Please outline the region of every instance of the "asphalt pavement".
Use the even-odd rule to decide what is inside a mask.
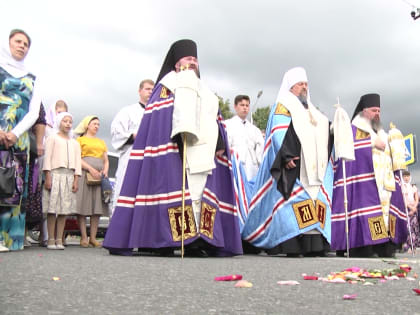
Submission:
[[[413,292],[412,288],[419,288],[419,278],[412,282],[404,278],[395,281],[378,282],[374,285],[329,283],[311,280],[303,280],[302,274],[326,276],[331,272],[355,266],[368,269],[374,268],[378,269],[393,268],[404,262],[413,268],[409,275],[420,274],[420,255],[413,257],[407,254],[398,254],[396,259],[370,259],[342,258],[333,256],[320,258],[289,258],[262,254],[241,256],[230,258],[167,258],[143,255],[130,257],[112,256],[104,249],[82,248],[73,245],[67,247],[64,251],[50,250],[36,246],[17,252],[0,253],[0,314],[306,314],[420,314],[420,297]],[[250,288],[234,288],[235,282],[215,282],[214,277],[239,273],[254,286]],[[282,280],[296,280],[301,284],[293,286],[281,286],[276,283]],[[356,294],[355,300],[343,300],[343,296]]]

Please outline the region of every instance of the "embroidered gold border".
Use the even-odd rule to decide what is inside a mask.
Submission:
[[[357,127],[356,133],[356,137],[355,135],[356,140],[359,140],[369,138],[370,134],[369,133],[362,130],[358,128]]]
[[[182,237],[181,224],[182,211],[182,207],[175,207],[171,208],[168,208],[169,221],[170,223],[173,241],[181,241]],[[184,240],[191,238],[197,235],[196,226],[194,219],[193,211],[191,205],[186,205],[184,215],[185,220],[184,231]]]
[[[388,237],[388,234],[385,225],[384,220],[382,215],[374,217],[368,218],[369,227],[371,235],[371,239],[375,241],[376,240],[378,240],[383,239]]]
[[[396,222],[396,216],[395,216],[391,214],[389,216],[389,226],[390,236],[393,238],[395,238]]]
[[[318,200],[316,200],[316,206],[315,204],[317,218],[320,223],[320,227],[323,229],[324,229],[326,220],[327,207],[326,206],[322,201]],[[321,212],[322,210],[322,214]]]
[[[293,204],[293,207],[298,224],[300,229],[302,229],[306,227],[314,224],[318,222],[318,218],[317,217],[315,208],[312,199],[308,199],[303,201]],[[302,210],[303,212],[300,211]]]
[[[288,116],[290,117],[291,116],[289,111],[288,111],[286,107],[284,107],[281,103],[277,103],[277,108],[276,106],[275,114],[278,114]]]
[[[216,209],[204,202],[203,201],[201,206],[200,223],[200,233],[208,237],[208,238],[213,239],[214,224],[215,220],[216,213]]]

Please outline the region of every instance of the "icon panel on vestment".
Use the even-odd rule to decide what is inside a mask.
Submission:
[[[213,239],[214,224],[215,220],[216,213],[216,209],[212,207],[208,204],[204,202],[203,201],[201,205],[200,226],[200,233],[206,236],[211,239]]]
[[[169,96],[168,91],[166,87],[162,87],[160,95],[160,98],[168,98]]]
[[[278,101],[276,109],[274,114],[289,116],[289,117],[291,116],[289,111],[288,111],[286,107],[285,107],[280,103]]]
[[[306,227],[314,224],[318,222],[318,218],[317,215],[312,199],[309,199],[293,204],[293,207],[298,224],[300,229],[302,229]]]
[[[391,238],[395,238],[396,224],[396,216],[395,216],[391,214],[389,216],[389,229]]]
[[[388,236],[387,230],[385,225],[384,220],[382,215],[374,217],[372,217],[368,218],[369,227],[371,235],[371,239],[375,241],[376,240],[387,238]]]
[[[357,127],[356,134],[356,140],[360,140],[369,138],[370,136],[370,134],[369,133],[362,130],[358,128]]]
[[[315,207],[316,209],[317,217],[320,223],[320,227],[323,229],[324,229],[326,218],[326,213],[327,209],[325,204],[322,201],[318,200],[317,199]]]
[[[169,220],[171,228],[172,235],[173,241],[182,241],[182,232],[181,228],[182,224],[182,207],[174,207],[172,208],[168,208]],[[191,205],[186,205],[184,212],[184,240],[191,238],[197,235],[196,227],[194,219],[193,211]]]

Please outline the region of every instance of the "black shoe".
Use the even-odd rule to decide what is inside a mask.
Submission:
[[[195,257],[204,258],[208,257],[208,255],[206,251],[199,248],[188,248],[190,249],[185,249],[184,256],[187,257]]]
[[[159,256],[164,257],[174,257],[174,252],[173,248],[158,248],[153,251]]]
[[[337,250],[336,252],[336,256],[339,257],[346,257],[347,255],[347,251],[345,250]]]
[[[314,252],[309,252],[304,254],[304,257],[326,257],[327,255],[328,254],[324,251],[318,251]]]
[[[285,255],[289,258],[303,258],[303,255],[298,253],[288,253]]]
[[[245,241],[242,241],[243,252],[245,256],[245,254],[247,254],[258,255],[262,250]]]

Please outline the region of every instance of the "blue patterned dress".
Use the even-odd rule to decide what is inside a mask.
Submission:
[[[25,213],[21,211],[21,199],[27,194],[28,174],[29,148],[29,140],[28,133],[24,132],[18,139],[14,146],[15,158],[15,164],[17,172],[16,184],[18,193],[9,198],[0,198],[0,241],[3,241],[5,246],[12,250],[23,250],[25,222]],[[32,97],[35,80],[35,76],[29,73],[22,77],[16,78],[0,67],[0,127],[3,131],[8,132],[12,130],[23,118],[29,112],[29,105]],[[0,163],[7,161],[6,156],[10,153],[0,144]]]

